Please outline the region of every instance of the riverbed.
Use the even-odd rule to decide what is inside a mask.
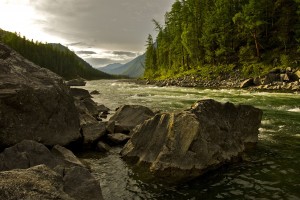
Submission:
[[[244,161],[225,166],[190,182],[175,186],[171,186],[155,180],[146,171],[131,166],[124,162],[119,155],[121,148],[115,148],[110,152],[105,154],[97,153],[86,153],[79,156],[90,165],[94,175],[100,182],[104,198],[108,200],[129,199],[152,199],[156,200],[175,199],[181,200],[188,199],[192,200],[203,199],[284,199],[295,200],[300,199],[300,94],[294,93],[259,92],[231,89],[212,89],[169,87],[160,87],[149,85],[138,85],[133,82],[118,80],[101,80],[97,81],[89,81],[84,88],[90,91],[97,90],[101,93],[93,96],[93,100],[98,103],[103,104],[113,110],[124,104],[135,104],[147,106],[155,111],[165,111],[174,112],[187,109],[197,100],[211,98],[221,102],[229,101],[238,104],[248,104],[262,109],[264,113],[259,136],[258,147],[242,156]]]

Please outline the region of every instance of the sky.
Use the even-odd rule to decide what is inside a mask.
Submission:
[[[113,63],[126,63],[144,52],[147,37],[149,33],[155,37],[155,31],[152,19],[158,20],[163,25],[165,13],[170,10],[175,0],[0,0],[0,28],[7,31],[16,32],[31,40],[52,43],[60,43],[68,47],[94,67],[99,67]]]

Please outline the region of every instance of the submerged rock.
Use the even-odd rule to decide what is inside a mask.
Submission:
[[[258,141],[258,130],[262,115],[262,111],[251,106],[241,105],[236,106],[231,103],[222,104],[213,100],[202,100],[194,104],[191,109],[185,112],[175,113],[166,113],[158,114],[154,117],[146,121],[135,129],[132,136],[123,149],[121,153],[122,157],[138,163],[150,163],[150,169],[155,175],[171,182],[184,181],[201,175],[209,170],[215,169],[225,163],[229,162],[234,158],[238,157],[240,153],[246,150],[249,145],[254,144]]]
[[[146,120],[154,116],[154,115],[153,111],[148,108],[144,106],[136,105],[124,105],[117,110],[115,114],[111,117],[109,121],[114,121],[116,125],[115,127],[119,127],[117,131],[115,130],[114,132],[121,132],[123,133],[127,131],[131,131],[135,127]]]
[[[69,87],[64,84],[62,78],[50,71],[44,68],[38,66],[25,59],[20,55],[5,45],[0,44],[0,134],[0,149],[11,146],[25,139],[35,140],[44,144],[52,146],[58,144],[64,146],[76,141],[81,138],[79,130],[79,118],[78,113],[75,107],[73,98],[70,94]]]

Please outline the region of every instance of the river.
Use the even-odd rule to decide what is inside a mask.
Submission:
[[[138,85],[132,82],[116,80],[89,81],[84,88],[90,91],[97,90],[101,93],[93,96],[94,101],[105,105],[113,110],[122,104],[137,104],[147,106],[153,110],[176,111],[187,109],[196,101],[201,99],[212,98],[218,101],[253,105],[263,110],[263,120],[260,128],[259,141],[257,147],[244,155],[244,161],[226,166],[190,182],[175,186],[170,186],[154,180],[143,170],[128,165],[119,157],[120,148],[115,148],[110,152],[105,154],[97,153],[86,153],[79,156],[90,165],[94,175],[100,182],[105,200],[142,199],[164,200],[166,199],[191,200],[206,199],[239,199],[280,199],[295,200],[300,199],[300,94],[293,93],[253,92],[245,90],[223,89],[207,89],[172,87],[159,87],[147,85]]]

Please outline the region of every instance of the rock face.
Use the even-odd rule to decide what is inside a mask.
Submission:
[[[110,122],[114,121],[116,126],[118,129],[117,131],[115,130],[114,132],[129,132],[135,127],[146,120],[154,116],[154,113],[148,108],[144,106],[136,105],[123,105],[125,106],[120,107],[114,115],[110,118]]]
[[[78,113],[75,107],[73,98],[70,94],[69,89],[63,82],[62,78],[48,70],[35,65],[24,58],[3,44],[0,44],[0,149],[13,145],[25,139],[34,140],[50,146],[57,144],[66,145],[78,140],[81,136],[79,130],[79,120]]]
[[[0,155],[0,184],[0,199],[81,199],[95,199],[93,200],[103,199],[100,186],[98,182],[94,178],[80,161],[76,157],[72,152],[65,148],[57,145],[53,147],[51,151],[42,144],[32,141],[26,140],[11,147],[4,150]]]
[[[230,103],[222,104],[213,100],[204,100],[196,102],[189,111],[178,113],[166,113],[158,114],[154,117],[146,121],[135,129],[132,136],[123,149],[121,153],[123,158],[139,163],[150,163],[150,172],[171,182],[175,182],[187,180],[201,175],[207,171],[214,169],[236,157],[246,149],[251,144],[255,144],[258,140],[258,130],[262,115],[262,111],[251,106],[241,105],[236,106]]]
[[[63,191],[63,178],[46,166],[44,165],[40,165],[27,169],[16,169],[16,170],[0,172],[0,199],[12,200],[19,199],[43,199],[47,200],[58,199],[71,200],[73,199],[68,194]]]

